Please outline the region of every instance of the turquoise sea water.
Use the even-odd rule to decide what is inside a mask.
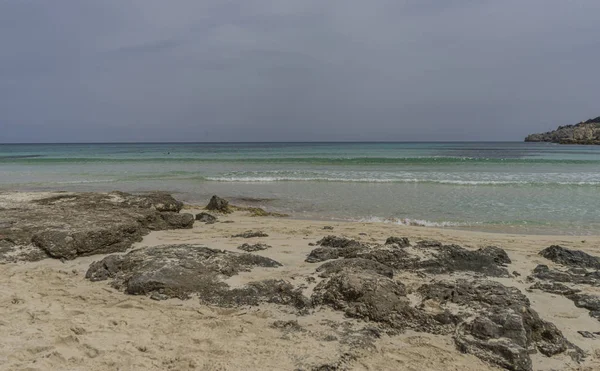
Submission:
[[[0,145],[0,190],[74,190],[78,191],[115,190],[132,191],[165,190],[188,202],[205,202],[212,193],[231,198],[239,203],[254,204],[303,218],[338,219],[437,226],[503,232],[569,234],[600,234],[600,146],[571,146],[542,143],[511,143],[289,143],[167,144],[70,144]]]

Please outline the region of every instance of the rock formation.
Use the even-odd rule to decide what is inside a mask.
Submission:
[[[564,144],[600,144],[600,117],[596,117],[595,119],[590,119],[584,122],[573,125],[560,126],[555,130],[543,133],[529,135],[525,138],[525,142],[548,142]]]

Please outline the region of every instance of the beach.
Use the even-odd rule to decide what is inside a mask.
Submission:
[[[201,304],[193,294],[189,299],[171,298],[156,300],[144,295],[128,295],[104,281],[93,282],[85,278],[89,265],[107,256],[93,254],[72,259],[46,259],[30,262],[5,262],[0,265],[0,325],[3,335],[0,339],[0,363],[5,370],[117,370],[187,370],[256,370],[263,369],[286,370],[337,369],[367,370],[384,369],[429,370],[494,370],[498,366],[456,348],[453,332],[436,334],[413,329],[393,330],[386,324],[345,315],[344,311],[323,304],[301,311],[289,306],[263,302],[256,305],[225,306]],[[554,244],[598,256],[600,236],[561,236],[506,234],[362,222],[337,222],[276,217],[256,217],[243,210],[229,214],[216,214],[219,221],[210,225],[196,221],[190,229],[152,231],[132,246],[132,250],[147,249],[155,246],[189,244],[238,253],[240,244],[246,242],[267,244],[271,248],[251,253],[282,263],[277,269],[256,267],[224,279],[231,289],[244,287],[249,283],[268,279],[285,280],[309,298],[322,278],[314,269],[322,264],[305,262],[315,247],[310,245],[329,235],[348,238],[376,249],[390,236],[408,237],[413,250],[419,240],[437,240],[449,245],[458,245],[470,251],[487,246],[500,246],[510,257],[511,263],[505,266],[510,275],[501,278],[465,272],[417,274],[413,271],[394,269],[394,280],[404,285],[412,302],[420,302],[419,287],[425,283],[448,279],[489,279],[517,289],[529,299],[532,308],[545,321],[551,322],[585,356],[578,361],[567,350],[549,357],[537,352],[531,354],[532,370],[592,370],[600,368],[600,347],[598,338],[585,338],[577,331],[600,332],[600,324],[586,309],[577,307],[567,297],[529,288],[533,282],[527,279],[539,263],[553,268],[561,266],[539,255],[542,250]],[[4,200],[47,198],[50,194],[4,192]],[[242,239],[231,236],[251,230],[263,232],[269,236]],[[202,205],[187,205],[179,212],[195,214],[205,211]],[[586,294],[600,294],[600,290],[592,285],[575,285]]]

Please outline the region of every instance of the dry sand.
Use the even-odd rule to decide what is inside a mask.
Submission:
[[[496,370],[475,357],[457,352],[451,337],[409,332],[395,336],[384,335],[372,344],[356,348],[350,329],[364,327],[364,322],[346,318],[341,313],[323,308],[310,315],[297,317],[290,310],[271,305],[233,309],[225,309],[200,305],[197,299],[154,301],[146,297],[128,296],[111,288],[107,282],[89,282],[84,276],[89,264],[103,256],[94,256],[63,262],[49,259],[38,262],[0,265],[0,370],[293,370],[303,366],[330,363],[346,359],[351,350],[358,358],[346,364],[350,370]],[[306,283],[305,277],[313,273],[316,265],[303,262],[312,248],[308,244],[330,233],[368,242],[382,242],[389,236],[406,236],[413,240],[434,239],[471,248],[492,245],[503,247],[513,261],[508,270],[522,274],[517,279],[498,279],[504,284],[517,287],[531,299],[532,307],[546,320],[555,323],[568,339],[588,352],[585,362],[578,365],[565,355],[549,358],[534,354],[534,370],[600,370],[600,339],[584,339],[577,330],[600,331],[600,322],[590,317],[587,310],[577,308],[567,298],[542,292],[528,292],[525,278],[537,264],[549,264],[548,260],[536,255],[542,249],[554,243],[600,255],[600,237],[532,236],[496,234],[371,223],[337,223],[279,218],[249,217],[240,212],[219,218],[234,222],[208,225],[198,223],[190,230],[152,232],[137,247],[176,243],[190,243],[234,251],[243,241],[229,236],[249,229],[266,231],[270,237],[252,239],[252,243],[261,241],[273,247],[256,253],[280,261],[285,266],[277,269],[260,268],[234,277],[227,282],[235,286],[257,279],[284,278],[296,284]],[[297,319],[302,331],[290,331],[271,327],[273,321]],[[322,230],[324,225],[333,225],[334,231]]]

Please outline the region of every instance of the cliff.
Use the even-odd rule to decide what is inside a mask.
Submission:
[[[600,116],[574,125],[559,126],[556,130],[543,133],[529,135],[525,138],[525,142],[548,142],[564,144],[593,144],[600,145]]]

